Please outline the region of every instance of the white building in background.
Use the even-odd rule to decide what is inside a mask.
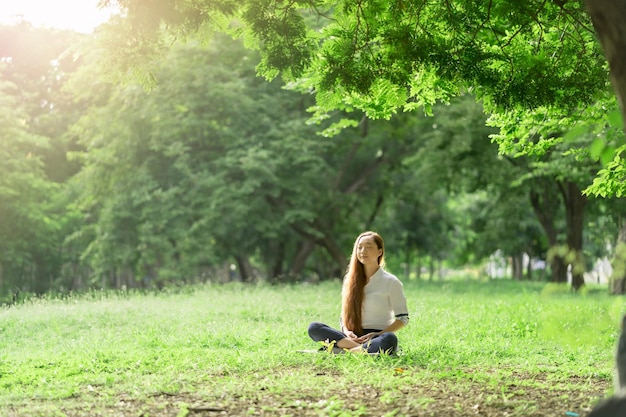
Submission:
[[[510,267],[507,258],[503,256],[502,252],[498,250],[490,256],[486,266],[486,273],[489,278],[503,278],[510,277]]]
[[[605,257],[600,259],[597,259],[592,270],[585,273],[584,275],[585,283],[604,284],[608,284],[610,277],[612,273],[612,267],[610,261]],[[568,282],[571,282],[571,272],[568,268]]]

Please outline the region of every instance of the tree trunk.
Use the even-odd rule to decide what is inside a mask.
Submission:
[[[71,262],[67,264],[68,271],[71,275],[71,285],[70,290],[76,291],[80,291],[84,288],[83,279],[83,270],[76,262]]]
[[[611,294],[617,295],[626,293],[626,222],[620,216],[619,220],[621,224],[618,235],[615,253],[611,263],[612,271],[609,281],[609,290]]]
[[[583,253],[583,239],[584,217],[584,211],[587,199],[581,192],[578,186],[573,182],[569,181],[564,184],[559,184],[565,205],[566,212],[567,234],[567,258],[572,266],[572,288],[577,291],[584,286],[584,281],[585,265]]]
[[[532,266],[532,258],[529,254],[528,258],[528,262],[526,270],[526,278],[528,281],[532,281],[533,277]]]
[[[297,276],[303,272],[307,259],[310,255],[315,247],[314,242],[306,238],[303,243],[300,245],[294,258],[290,270],[290,274]]]
[[[411,257],[412,259],[410,245],[408,242],[405,242],[404,249],[404,279],[407,280],[410,278],[411,264]]]
[[[558,283],[567,283],[567,273],[568,265],[565,260],[562,256],[557,255],[548,257],[551,258],[550,264],[551,270],[551,282]]]
[[[343,270],[345,270],[348,260],[346,256],[334,240],[326,235],[322,240],[322,246],[326,248],[328,252],[336,263],[337,267],[338,275],[341,276]]]
[[[285,256],[285,252],[286,250],[284,241],[280,241],[274,251],[274,261],[269,272],[268,278],[271,282],[275,280],[283,275],[283,267]]]
[[[523,280],[523,254],[520,254],[512,256],[512,278],[515,280],[519,281]]]
[[[405,261],[403,264],[403,274],[404,280],[408,280],[410,277],[410,275],[411,267],[409,255],[405,257]]]
[[[556,192],[553,192],[553,187],[551,183],[544,179],[535,181],[536,188],[531,189],[529,196],[533,210],[539,221],[546,235],[549,247],[547,262],[550,264],[551,274],[550,282],[561,283],[567,282],[567,266],[560,249],[554,219],[559,203]]]
[[[381,208],[384,201],[384,197],[382,193],[377,197],[376,202],[371,214],[367,221],[365,228],[365,230],[371,230],[375,220]]]
[[[335,265],[333,274],[338,276],[342,276],[347,264],[348,260],[347,258],[335,241],[335,240],[322,230],[332,230],[332,228],[325,229],[318,225],[308,225],[312,228],[321,233],[324,237],[320,237],[309,232],[303,228],[297,225],[292,225],[293,230],[297,232],[301,236],[306,239],[309,239],[318,245],[326,249],[326,250],[333,260]]]
[[[610,293],[614,295],[622,295],[626,293],[626,279],[625,274],[623,269],[620,270],[619,273],[614,269],[609,281],[610,282],[609,289]],[[618,262],[622,263],[626,262],[626,245],[620,244],[616,249],[616,256],[613,262],[617,261],[618,255],[618,249],[620,254],[619,257],[620,258]]]
[[[586,0],[585,2],[590,15],[597,36],[603,48],[604,52],[609,64],[611,82],[620,106],[623,120],[626,120],[626,110],[624,106],[624,101],[626,98],[626,56],[623,54],[626,49],[626,0]]]
[[[241,279],[241,281],[247,283],[251,282],[253,277],[252,266],[251,266],[248,258],[244,256],[236,256],[235,258],[237,263]]]
[[[435,269],[435,265],[432,256],[430,256],[429,259],[429,281],[432,281],[434,276]]]
[[[122,288],[126,289],[130,289],[135,287],[135,278],[134,274],[131,269],[132,268],[126,267],[124,267],[122,271]]]
[[[421,280],[422,274],[422,262],[423,258],[422,257],[418,255],[417,258],[416,263],[417,261],[416,270],[416,276],[417,280]]]

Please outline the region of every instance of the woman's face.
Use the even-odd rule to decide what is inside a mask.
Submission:
[[[378,266],[378,259],[382,254],[382,249],[378,248],[374,236],[362,236],[357,243],[356,254],[357,258],[362,264],[372,266]]]

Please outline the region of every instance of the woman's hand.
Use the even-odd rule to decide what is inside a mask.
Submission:
[[[382,333],[380,332],[371,332],[357,338],[356,339],[357,342],[362,344],[367,342],[373,338],[380,335]]]
[[[351,340],[357,341],[358,337],[353,331],[346,330],[345,333],[346,337]]]

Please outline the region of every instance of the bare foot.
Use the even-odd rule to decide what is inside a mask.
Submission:
[[[366,354],[369,352],[361,346],[360,345],[355,347],[354,347],[350,349],[349,348],[349,352],[354,353]]]

